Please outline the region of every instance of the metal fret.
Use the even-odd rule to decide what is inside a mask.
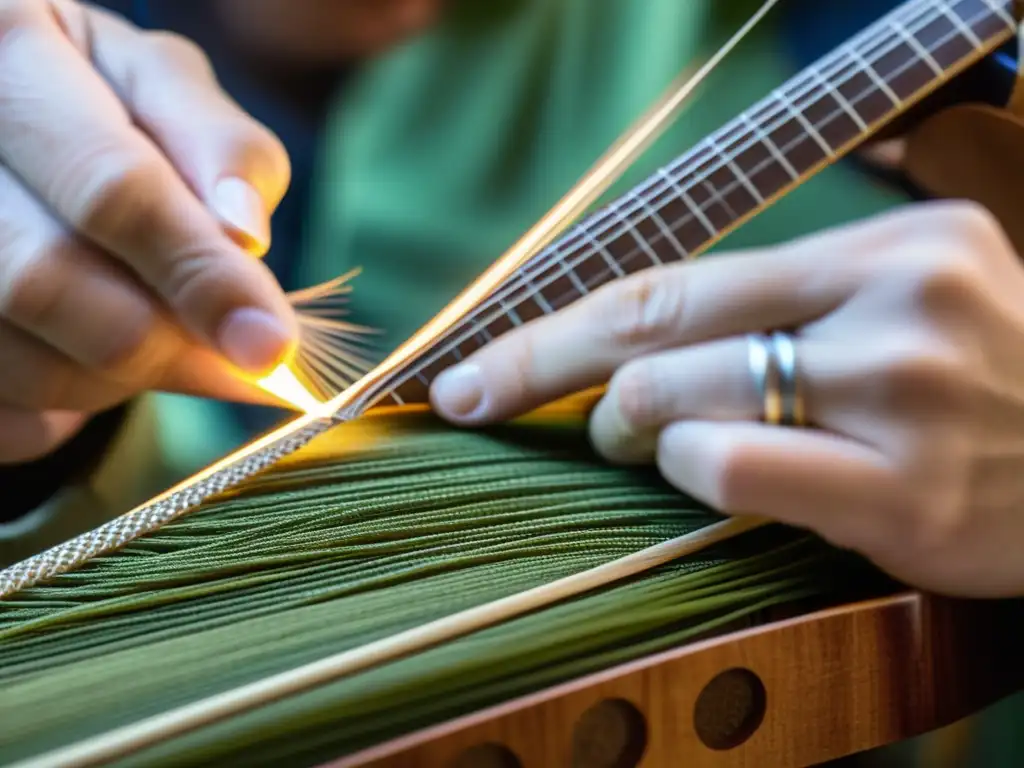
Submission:
[[[855,46],[850,46],[848,50],[852,57],[856,58],[862,70],[874,83],[880,91],[886,95],[894,107],[902,107],[903,101],[879,74],[871,63],[857,50]]]
[[[668,226],[657,210],[644,195],[638,195],[632,192],[629,198],[639,202],[650,219],[654,221],[662,235],[670,244],[676,252],[679,259],[684,261],[690,259],[690,254],[678,239],[671,227]]]
[[[983,45],[981,40],[970,26],[965,23],[962,18],[949,7],[944,1],[940,0],[937,4],[941,13],[948,20],[958,29],[963,37],[969,41],[975,50],[980,49]]]
[[[635,225],[623,215],[617,204],[613,206],[613,210],[617,218],[625,227],[627,231],[640,248],[647,256],[654,266],[661,266],[663,263],[646,239],[641,237],[635,228]],[[620,277],[625,275],[624,270],[616,263],[612,271]]]
[[[998,0],[983,0],[984,3],[992,10],[994,14],[1000,17],[1009,27],[1015,28],[1019,25],[1012,15],[1006,10],[1005,5]],[[946,5],[943,1],[939,0],[939,5]]]
[[[581,227],[585,240],[591,245],[593,252],[597,253],[611,270],[614,275],[621,277],[626,274],[622,267],[609,252],[604,244],[598,241],[587,226]],[[625,222],[625,220],[618,208],[618,201],[614,201],[607,208],[613,212],[618,220]]]
[[[520,326],[525,324],[518,314],[514,306],[510,306],[505,300],[504,298],[499,298],[498,302],[505,315],[508,317],[514,326]]]
[[[821,74],[817,67],[812,67],[811,72],[814,77],[825,89],[825,93],[833,98],[840,106],[843,110],[857,125],[861,131],[865,132],[869,130],[869,127],[853,107],[834,85],[825,79]]]
[[[552,314],[555,310],[544,296],[542,291],[536,287],[530,278],[525,278],[524,283],[529,295],[533,296],[536,302],[544,314]]]
[[[733,222],[740,218],[740,214],[734,210],[721,193],[716,186],[707,181],[703,181],[702,186],[708,193],[713,202],[721,206],[727,213]],[[699,206],[694,206],[699,210]]]
[[[775,143],[759,123],[751,119],[748,113],[744,112],[740,117],[752,130],[762,145],[767,149],[778,164],[784,168],[792,180],[797,180],[800,176],[799,172],[795,169],[786,156]]]
[[[573,268],[564,261],[560,253],[556,261],[562,272],[571,282],[573,286],[578,292],[580,296],[584,296],[589,292],[587,287],[580,279]]]
[[[718,231],[704,213],[700,206],[698,206],[686,190],[664,169],[659,169],[657,173],[661,177],[668,181],[672,188],[707,231],[710,237],[714,238],[718,236]]]
[[[946,70],[937,62],[931,54],[920,42],[913,33],[906,29],[904,25],[898,21],[894,21],[892,26],[908,45],[912,48],[919,58],[927,64],[937,76],[943,76]]]
[[[781,102],[789,114],[797,120],[808,136],[814,140],[828,157],[835,157],[836,152],[807,118],[803,111],[796,106],[785,92],[784,88],[779,88],[772,93],[775,100]]]
[[[725,165],[742,185],[751,195],[758,204],[764,204],[765,200],[761,193],[734,160],[729,150],[723,150],[716,140],[713,133],[706,140],[708,144],[719,158],[725,159]],[[734,219],[740,218],[733,212],[732,214]],[[706,182],[704,185],[710,189],[710,183]],[[728,210],[732,210],[730,207],[726,206]]]

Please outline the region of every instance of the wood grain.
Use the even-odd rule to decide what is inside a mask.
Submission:
[[[1022,604],[1015,601],[955,601],[908,591],[888,598],[830,609],[707,640],[634,662],[435,727],[334,762],[328,768],[411,768],[416,767],[501,768],[518,765],[524,768],[668,768],[808,766],[903,740],[945,726],[1024,687],[1024,661],[1017,651],[1024,623]],[[749,670],[762,682],[765,691],[763,719],[746,741],[730,749],[710,749],[699,736],[694,709],[703,689],[722,672],[738,669]],[[640,758],[616,760],[615,746],[622,743],[624,723],[593,707],[618,699],[642,714],[647,734]],[[720,737],[741,720],[746,690],[733,678],[732,695],[720,696],[719,707],[700,716],[703,729],[717,729]],[[487,744],[502,745],[519,760],[507,763],[484,759],[459,759],[466,751]],[[590,730],[588,759],[580,760],[578,724],[588,711],[599,728]]]

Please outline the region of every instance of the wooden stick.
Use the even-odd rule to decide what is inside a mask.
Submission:
[[[585,571],[482,605],[445,617],[382,639],[198,701],[19,763],[11,768],[51,768],[55,766],[96,766],[126,756],[167,740],[285,698],[494,625],[535,610],[641,573],[764,525],[770,521],[751,517],[733,517]]]

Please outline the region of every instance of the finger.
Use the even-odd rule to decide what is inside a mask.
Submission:
[[[629,359],[673,346],[688,345],[748,332],[804,324],[833,311],[867,279],[869,259],[859,257],[889,245],[906,223],[893,215],[821,234],[768,250],[742,253],[646,270],[608,285],[563,310],[517,328],[487,345],[460,365],[440,375],[432,388],[432,404],[444,416],[457,423],[475,424],[509,418],[576,391],[601,383]]]
[[[660,434],[657,461],[661,473],[672,484],[725,513],[761,516],[815,532],[836,545],[864,551],[878,551],[891,534],[900,496],[896,475],[882,453],[849,439],[816,430],[786,428],[739,422],[721,423],[692,421],[672,424]]]
[[[271,402],[259,388],[241,378],[219,356],[191,342],[174,325],[150,292],[122,267],[85,242],[67,233],[6,169],[0,168],[0,292],[0,316],[48,346],[93,378],[107,382],[117,392],[135,392],[152,388],[235,401]],[[52,358],[32,348],[18,353],[40,361],[34,368],[37,372],[54,366],[41,360]],[[24,339],[18,339],[19,348],[26,346]],[[64,406],[68,403],[49,403],[53,406]],[[31,389],[31,381],[22,380]]]
[[[87,416],[81,413],[55,411],[42,413],[0,406],[0,464],[14,464],[28,462],[41,458],[59,447],[77,433],[86,422]]]
[[[239,402],[273,405],[280,404],[257,387],[232,374],[228,366],[207,349],[183,346],[172,365],[161,372],[161,377],[143,386],[129,386],[81,365],[10,323],[0,322],[0,403],[22,409],[35,411],[64,410],[96,412],[120,403],[144,389],[151,389]]]
[[[639,357],[627,363],[614,374],[603,397],[592,412],[590,420],[590,437],[595,449],[610,461],[621,463],[647,463],[654,459],[659,431],[673,422],[690,419],[706,421],[729,420],[759,421],[764,407],[748,367],[748,342],[742,336]]]
[[[93,61],[117,91],[136,124],[146,132],[164,152],[196,193],[212,208],[244,248],[263,256],[270,244],[269,217],[285,193],[290,180],[289,158],[278,138],[248,115],[222,90],[204,53],[192,42],[178,35],[140,32],[115,15],[98,10],[91,15]]]
[[[189,331],[217,348],[241,369],[262,373],[289,352],[296,334],[294,317],[285,296],[265,266],[251,259],[231,241],[165,156],[136,127],[115,94],[65,36],[43,3],[27,1],[0,6],[0,31],[10,31],[0,52],[0,157],[71,227],[121,260],[162,298]]]

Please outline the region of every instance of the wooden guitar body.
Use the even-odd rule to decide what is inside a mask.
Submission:
[[[329,764],[330,768],[634,768],[810,766],[908,739],[953,723],[1024,687],[1024,659],[1018,651],[1024,615],[1018,602],[948,600],[909,590],[879,599],[818,611],[701,641],[584,678],[431,728]]]

